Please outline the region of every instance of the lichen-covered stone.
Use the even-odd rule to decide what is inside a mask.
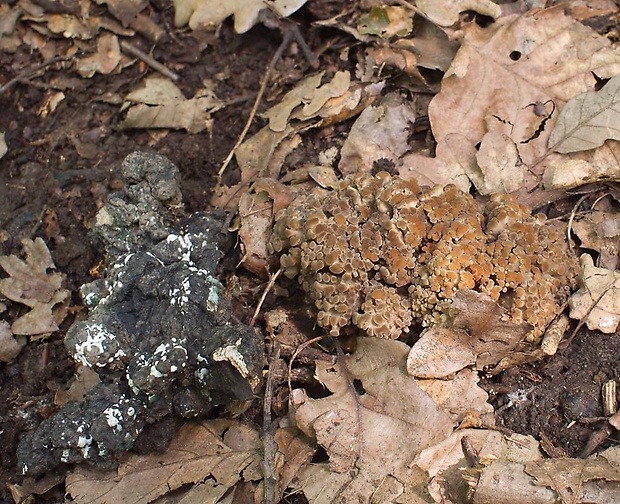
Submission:
[[[453,297],[461,288],[473,289],[486,294],[506,308],[516,323],[528,322],[533,328],[528,338],[536,341],[561,308],[575,284],[579,262],[570,250],[560,224],[547,221],[543,215],[534,216],[510,195],[496,194],[485,205],[451,185],[421,190],[415,183],[381,172],[375,176],[359,174],[343,179],[334,191],[319,189],[309,195],[299,197],[289,206],[277,214],[270,245],[270,252],[280,254],[280,264],[289,278],[296,277],[318,310],[317,322],[336,336],[341,328],[351,323],[372,335],[397,339],[415,321],[427,326],[446,321]]]
[[[167,204],[179,205],[178,188],[169,182],[177,170],[162,157],[133,154],[124,161],[123,170],[127,187],[122,194],[112,197],[99,213],[94,233],[106,247],[107,276],[82,287],[81,293],[89,312],[87,319],[72,324],[65,337],[65,346],[78,364],[91,367],[98,373],[103,383],[98,391],[82,404],[71,403],[63,408],[22,441],[19,451],[19,465],[26,474],[39,474],[60,463],[87,461],[98,465],[112,462],[119,451],[130,449],[145,424],[154,422],[172,413],[189,419],[203,416],[218,405],[252,400],[254,388],[259,384],[263,365],[263,339],[250,327],[233,321],[230,303],[214,273],[222,256],[221,241],[222,216],[197,213],[173,226],[164,219],[171,217]],[[131,218],[126,223],[121,219],[128,214]]]

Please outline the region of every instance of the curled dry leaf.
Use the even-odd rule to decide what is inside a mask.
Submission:
[[[589,91],[576,96],[569,100],[560,112],[548,141],[549,149],[561,153],[568,153],[592,149],[601,146],[607,139],[620,140],[620,125],[618,118],[620,111],[620,74],[606,83],[600,91]]]
[[[180,89],[171,81],[158,75],[152,75],[144,80],[137,89],[130,92],[125,98],[123,110],[129,108],[127,115],[122,124],[123,128],[163,128],[184,129],[193,135],[210,127],[211,123],[211,113],[219,109],[221,104],[209,85],[196,93],[192,99],[186,99]]]
[[[147,503],[187,485],[194,485],[184,497],[190,502],[218,502],[223,495],[241,481],[259,481],[262,477],[260,464],[262,460],[259,434],[251,428],[238,422],[227,420],[211,420],[198,423],[188,423],[180,429],[165,452],[146,455],[132,454],[122,459],[117,469],[106,473],[80,466],[66,476],[66,491],[75,501],[99,504],[116,502],[128,504]]]
[[[392,162],[395,166],[399,164],[403,154],[409,150],[408,142],[409,128],[415,119],[415,115],[412,106],[396,95],[387,95],[378,106],[370,106],[364,109],[353,125],[341,150],[341,158],[338,168],[344,175],[361,171],[370,172],[375,162],[383,159]]]
[[[438,408],[431,398],[416,385],[415,380],[402,371],[409,347],[402,342],[359,337],[356,351],[346,358],[346,373],[338,364],[316,363],[317,377],[332,394],[320,399],[312,399],[301,389],[295,390],[292,397],[297,425],[309,436],[316,437],[317,441],[327,452],[330,461],[307,467],[300,475],[299,486],[311,502],[368,502],[368,497],[388,483],[394,491],[392,498],[409,499],[416,503],[424,491],[425,473],[409,463],[413,456],[425,448],[445,439],[452,431],[452,422],[447,414]],[[359,380],[364,392],[359,396],[352,386],[352,380]]]
[[[618,245],[620,242],[620,216],[619,214],[596,210],[582,218],[573,222],[572,229],[579,238],[583,247],[589,249],[599,252],[599,266],[612,270],[616,269],[619,254]]]
[[[0,160],[8,151],[8,149],[5,138],[5,134],[4,132],[0,132]]]
[[[7,321],[1,320],[0,323],[0,362],[9,362],[19,354],[23,345],[15,339]]]
[[[454,320],[454,328],[436,326],[426,330],[412,348],[407,359],[407,370],[409,374],[418,378],[444,378],[450,376],[469,365],[475,364],[478,369],[493,366],[512,353],[519,343],[523,341],[531,328],[528,324],[518,324],[511,321],[506,311],[488,296],[468,289],[462,289],[456,293],[451,307],[459,312]]]
[[[120,46],[116,35],[108,33],[102,33],[97,40],[97,52],[90,56],[83,58],[77,60],[77,71],[83,77],[91,78],[96,73],[109,74],[118,66],[121,60],[121,55]]]
[[[60,273],[48,273],[47,270],[55,268],[51,255],[42,239],[36,237],[35,241],[25,239],[21,242],[27,259],[23,260],[14,255],[8,256],[0,256],[0,266],[9,274],[9,278],[0,279],[0,293],[8,299],[29,307],[30,311],[13,321],[11,328],[12,334],[33,336],[40,335],[48,335],[58,329],[58,324],[64,319],[70,292],[62,287],[65,276]]]
[[[202,28],[217,29],[227,17],[234,15],[234,28],[237,33],[244,33],[258,23],[260,10],[269,9],[280,17],[286,17],[293,13],[303,6],[307,0],[275,0],[271,1],[261,0],[173,0],[175,11],[175,24],[178,28],[187,24],[194,30]]]
[[[595,267],[592,257],[588,254],[582,254],[580,258],[581,270],[579,277],[579,290],[572,295],[569,300],[570,310],[570,318],[584,320],[590,330],[599,330],[604,333],[610,334],[615,332],[620,322],[620,272]]]

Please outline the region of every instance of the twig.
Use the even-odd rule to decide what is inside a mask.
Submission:
[[[125,52],[140,59],[152,68],[160,73],[176,82],[180,80],[180,76],[146,53],[142,51],[129,42],[124,40],[120,42],[121,49]]]
[[[217,174],[218,176],[218,184],[220,184],[222,176],[226,168],[232,159],[237,149],[243,142],[257,112],[260,103],[264,94],[268,82],[277,62],[281,57],[285,50],[291,42],[293,35],[291,31],[288,31],[284,33],[283,39],[267,67],[257,95],[247,121],[237,141],[223,162]]]
[[[269,274],[269,280],[265,289],[262,294],[254,313],[250,322],[250,326],[253,326],[258,316],[267,294],[272,289],[275,282],[280,275],[284,271],[281,266],[274,275]]]
[[[30,68],[26,69],[20,73],[15,77],[7,82],[4,86],[0,87],[0,96],[4,93],[15,84],[32,75],[38,71],[60,61],[66,61],[72,58],[65,56],[57,56],[47,60],[40,64]]]
[[[313,338],[299,345],[291,357],[288,367],[288,373],[287,380],[289,392],[289,402],[292,395],[292,386],[291,382],[292,368],[294,362],[297,357],[304,349],[313,344],[329,337],[331,337],[326,335]]]
[[[277,476],[275,468],[276,462],[277,447],[274,436],[277,424],[277,420],[272,422],[271,413],[271,406],[273,394],[273,381],[272,376],[275,371],[275,367],[280,357],[280,348],[278,342],[274,341],[274,351],[270,357],[270,360],[265,389],[263,404],[263,444],[264,450],[263,473],[265,484],[264,489],[265,493],[263,501],[266,504],[275,504],[276,500],[276,494]]]

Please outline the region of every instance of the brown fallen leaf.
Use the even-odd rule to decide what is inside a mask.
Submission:
[[[580,289],[569,298],[570,318],[584,320],[590,330],[599,330],[604,333],[610,334],[615,332],[620,322],[620,273],[616,271],[595,267],[592,257],[588,254],[581,254],[580,261],[582,270],[578,279]]]
[[[452,328],[436,326],[426,330],[412,348],[407,359],[407,370],[409,374],[418,378],[443,378],[448,377],[469,365],[475,364],[477,370],[493,366],[512,354],[517,345],[523,341],[531,328],[528,324],[516,324],[509,319],[507,312],[488,296],[468,289],[462,289],[455,295],[452,306],[457,312]]]
[[[500,6],[489,0],[446,0],[439,2],[432,0],[417,0],[415,4],[420,13],[426,18],[430,20],[437,25],[447,27],[454,25],[459,19],[460,13],[469,10],[478,12],[480,14],[494,18],[500,17],[501,11]]]
[[[381,159],[389,160],[396,165],[400,163],[403,154],[409,150],[408,142],[409,128],[415,119],[415,115],[412,106],[396,95],[392,94],[385,97],[379,105],[367,107],[359,116],[353,125],[341,150],[341,158],[338,168],[344,175],[361,171],[370,172],[375,162]]]
[[[616,213],[595,210],[580,219],[573,222],[572,228],[575,233],[580,239],[582,247],[594,250],[600,254],[599,259],[599,266],[611,270],[615,270],[618,262],[618,257],[619,253],[618,246],[620,242],[620,216]]]
[[[103,33],[97,38],[97,52],[91,56],[77,59],[76,67],[79,74],[83,77],[90,78],[96,73],[105,74],[109,74],[116,69],[120,62],[122,57],[118,38],[115,34]]]
[[[601,90],[586,92],[576,96],[567,102],[560,112],[548,141],[549,149],[561,153],[568,153],[592,149],[601,146],[607,139],[620,140],[620,125],[618,118],[620,111],[620,74],[608,81]]]
[[[439,409],[429,396],[416,385],[415,380],[403,373],[404,363],[409,347],[402,342],[373,338],[358,338],[357,348],[353,354],[345,358],[348,371],[343,371],[338,364],[316,363],[316,376],[332,394],[320,399],[312,399],[301,389],[294,390],[292,398],[297,426],[308,435],[315,438],[328,454],[329,462],[306,467],[301,473],[298,485],[311,502],[369,502],[370,496],[384,495],[378,502],[396,501],[423,502],[426,477],[424,472],[409,463],[416,453],[446,438],[452,431],[453,425],[448,415]],[[357,394],[349,379],[359,381],[363,393]]]
[[[175,24],[178,28],[187,24],[194,30],[202,28],[217,29],[226,18],[234,15],[234,28],[237,33],[245,33],[258,22],[260,10],[271,9],[279,17],[286,17],[293,13],[305,4],[307,0],[275,0],[268,2],[264,0],[173,0],[175,11]]]
[[[27,259],[23,260],[14,255],[8,256],[0,256],[0,265],[10,276],[0,280],[0,293],[8,299],[29,307],[30,311],[13,321],[11,325],[12,334],[33,336],[40,335],[48,335],[56,330],[66,315],[65,305],[69,300],[70,292],[62,287],[66,275],[59,273],[48,273],[47,269],[56,269],[49,251],[41,238],[33,240],[25,239],[21,242]]]
[[[211,113],[221,108],[221,103],[213,92],[211,83],[207,82],[204,88],[198,91],[192,99],[186,99],[180,89],[171,81],[158,75],[153,75],[148,77],[134,90],[127,95],[122,110],[128,109],[126,118],[120,125],[124,128],[162,128],[185,129],[189,134],[194,134],[209,128],[212,122]]]
[[[20,342],[15,339],[7,321],[1,320],[0,323],[0,362],[9,362],[19,354],[22,348],[24,343]]]
[[[262,478],[261,467],[262,458],[261,454],[262,444],[256,431],[240,422],[220,419],[185,424],[178,432],[165,453],[156,453],[144,456],[131,454],[122,459],[117,470],[106,472],[97,471],[81,466],[68,474],[66,480],[66,493],[77,502],[93,504],[115,503],[134,504],[145,504],[187,485],[198,485],[196,493],[200,493],[201,502],[218,502],[221,497],[241,481],[258,481]],[[200,502],[189,497],[189,502]]]
[[[534,188],[546,167],[540,161],[550,153],[547,144],[555,117],[552,112],[575,95],[593,89],[596,83],[593,73],[602,78],[613,77],[620,72],[620,52],[613,48],[608,40],[563,13],[562,5],[546,9],[532,9],[522,15],[500,17],[495,23],[483,28],[474,23],[464,26],[462,45],[442,81],[441,92],[434,97],[429,106],[429,116],[435,138],[439,143],[450,134],[464,134],[473,147],[481,144],[487,134],[504,135],[512,142],[518,153],[516,169],[522,164],[530,168],[524,181],[526,189]],[[548,69],[553,60],[553,72]],[[492,163],[488,163],[487,170],[492,169]],[[504,172],[510,166],[502,166]]]

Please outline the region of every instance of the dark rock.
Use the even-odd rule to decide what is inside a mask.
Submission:
[[[90,309],[88,318],[72,325],[65,338],[65,346],[78,364],[92,367],[104,382],[95,396],[80,404],[68,404],[21,442],[18,457],[23,473],[40,474],[61,463],[87,461],[95,465],[108,464],[115,454],[130,449],[145,424],[156,422],[173,412],[182,418],[200,418],[217,406],[235,401],[250,401],[259,382],[263,365],[263,341],[253,328],[233,322],[230,303],[214,273],[223,254],[220,248],[222,216],[199,213],[172,227],[165,223],[168,204],[180,205],[176,167],[160,156],[133,153],[123,163],[123,174],[128,187],[124,192],[111,198],[98,214],[94,233],[106,247],[107,277],[85,285],[81,289],[85,305]]]

